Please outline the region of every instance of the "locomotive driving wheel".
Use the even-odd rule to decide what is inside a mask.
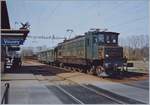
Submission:
[[[64,68],[64,64],[62,63],[60,63],[60,67],[63,68]]]
[[[81,74],[84,70],[82,68],[78,68],[78,70]]]
[[[87,70],[87,74],[93,75],[95,72],[95,66],[92,66],[91,68]]]
[[[104,68],[101,66],[97,66],[96,68],[96,72],[97,76],[102,76],[100,75],[104,72]]]

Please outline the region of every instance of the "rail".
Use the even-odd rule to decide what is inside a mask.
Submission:
[[[6,86],[2,99],[1,104],[8,104],[9,96],[9,90],[10,84],[9,83],[5,83],[5,88]]]

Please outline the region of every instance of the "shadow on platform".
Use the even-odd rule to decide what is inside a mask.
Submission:
[[[52,67],[47,66],[43,65],[37,66],[38,65],[34,66],[23,66],[19,68],[15,68],[11,69],[5,71],[5,73],[9,73],[22,74],[28,74],[39,75],[48,76],[52,76],[56,75],[60,73],[66,73],[69,71],[66,71]]]

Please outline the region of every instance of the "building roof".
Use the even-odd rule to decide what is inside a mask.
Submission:
[[[1,29],[1,33],[2,37],[21,37],[26,38],[28,33],[29,33],[29,30],[27,29],[21,29],[17,30],[9,29]]]
[[[2,9],[1,14],[1,30],[0,28],[1,32],[1,45],[13,45],[17,44],[18,45],[23,44],[29,32],[29,30],[25,28],[23,30],[22,28],[17,30],[15,29],[11,29],[9,21],[9,17],[7,9],[6,1],[1,1],[1,5]]]
[[[10,26],[8,13],[6,3],[6,1],[1,1],[1,29],[10,29]]]

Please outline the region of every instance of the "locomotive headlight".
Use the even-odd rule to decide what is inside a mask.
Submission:
[[[108,58],[110,56],[107,54],[104,56]]]
[[[118,65],[119,64],[115,64],[116,68]]]
[[[107,68],[109,68],[110,64],[111,63],[105,63],[104,67],[105,66]]]
[[[109,65],[108,63],[105,63],[105,64],[106,69]]]

